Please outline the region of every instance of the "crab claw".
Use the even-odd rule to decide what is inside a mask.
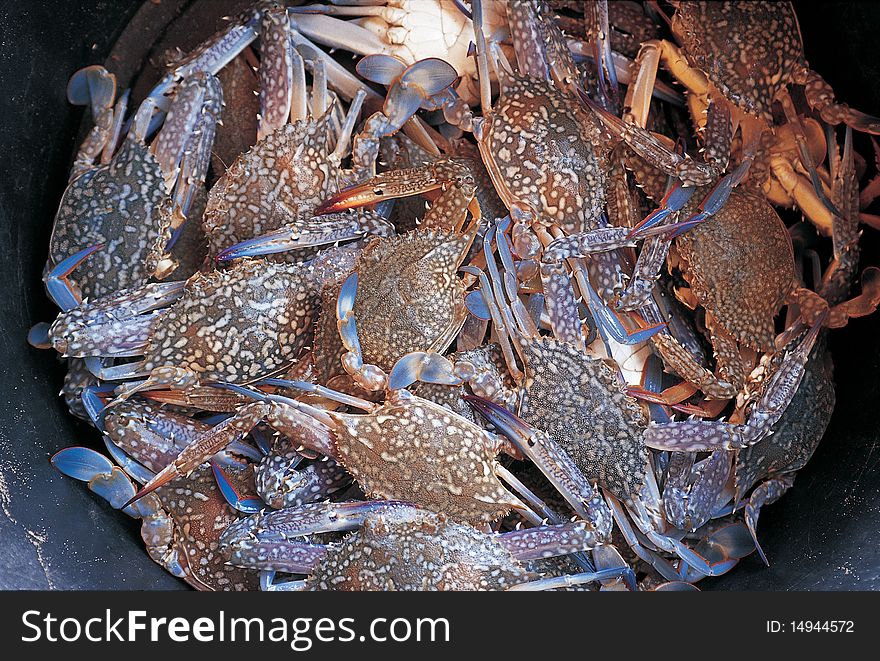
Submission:
[[[104,244],[97,244],[81,250],[60,261],[45,277],[45,283],[49,295],[59,308],[65,311],[70,310],[80,305],[82,299],[77,287],[67,277],[83,262],[95,252],[103,248]]]
[[[92,65],[79,70],[72,75],[67,86],[67,98],[70,103],[76,105],[87,105],[91,108],[93,119],[97,120],[99,114],[102,110],[110,108],[113,104],[116,93],[116,77],[102,66],[98,65]]]
[[[640,222],[634,226],[628,236],[628,238],[639,236],[646,230],[665,220],[669,215],[678,211],[686,205],[694,193],[695,188],[684,186],[677,182],[667,193],[661,201],[659,207]]]
[[[580,471],[566,452],[545,433],[530,426],[507,409],[484,398],[473,395],[464,395],[464,399],[502,434],[511,441],[518,450],[534,463],[579,516],[592,524],[601,537],[605,538],[611,534],[612,516],[600,494]]]
[[[176,479],[183,476],[174,463],[167,466],[157,474],[138,491],[125,502],[122,506],[122,510],[132,505],[146,496]]]
[[[607,129],[622,139],[642,158],[653,164],[667,174],[677,177],[686,186],[707,186],[715,177],[717,173],[711,165],[698,162],[686,155],[682,155],[672,149],[650,132],[634,124],[628,123],[610,113],[590,99],[584,93],[580,93],[581,100],[592,110]]]
[[[378,203],[382,201],[423,194],[446,189],[453,181],[454,170],[448,170],[435,164],[435,167],[423,167],[390,171],[379,174],[364,182],[343,189],[320,204],[315,210],[317,216]]]
[[[50,462],[62,474],[87,483],[90,490],[103,498],[115,509],[120,509],[135,517],[141,516],[144,508],[130,508],[131,500],[125,501],[135,491],[131,481],[121,468],[114,466],[110,460],[96,451],[82,447],[70,447],[62,450],[51,457]]]
[[[368,81],[385,86],[389,86],[403,74],[407,67],[406,63],[398,57],[391,55],[377,53],[365,56],[356,64],[356,70],[359,75]]]
[[[404,356],[397,361],[390,372],[388,380],[388,387],[393,390],[405,388],[417,381],[445,385],[459,385],[463,383],[463,378],[456,373],[454,364],[442,355],[436,353],[418,352],[413,352]]]
[[[246,514],[253,514],[259,512],[265,507],[265,503],[259,497],[253,496],[242,496],[236,487],[218,462],[212,460],[210,464],[217,484],[224,498],[229,505],[235,509]]]
[[[304,218],[273,231],[235,244],[220,251],[215,258],[217,262],[224,262],[245,257],[254,257],[307,248],[316,248],[356,239],[368,234],[387,236],[394,233],[393,225],[372,212],[338,214],[331,218],[323,217]],[[330,213],[317,211],[317,214]]]

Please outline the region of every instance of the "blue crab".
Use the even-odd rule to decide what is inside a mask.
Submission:
[[[525,567],[531,561],[592,549],[594,544],[589,527],[582,521],[536,527],[498,534],[486,534],[467,524],[454,522],[446,516],[394,501],[326,503],[295,509],[257,515],[227,528],[221,543],[232,564],[266,571],[263,582],[264,590],[531,590],[559,588],[622,577],[635,589],[635,580],[631,569],[624,565],[597,571],[543,578]],[[355,530],[338,544],[324,545],[307,542],[306,534]],[[276,584],[273,579],[275,570],[309,575],[305,580]],[[408,560],[414,557],[424,558],[416,565]]]
[[[85,297],[93,299],[144,284],[151,278],[162,279],[178,266],[168,252],[173,234],[187,219],[196,189],[204,182],[210,150],[222,100],[219,84],[212,76],[197,75],[178,88],[160,133],[148,147],[144,142],[155,107],[149,98],[140,106],[118,150],[106,164],[95,165],[80,163],[61,201],[50,238],[49,259],[45,280],[49,294],[64,311],[74,307]],[[71,85],[75,88],[85,84],[78,79],[109,75],[106,71],[89,68],[74,75]],[[111,131],[103,137],[109,152],[113,154],[115,137]],[[68,278],[75,268],[78,272],[74,283]],[[125,103],[115,111],[121,120]]]
[[[219,535],[239,517],[222,496],[210,467],[206,465],[185,481],[159,491],[133,505],[124,504],[137,491],[131,480],[148,480],[157,464],[177,449],[173,433],[179,433],[178,440],[192,436],[192,427],[177,420],[164,419],[166,426],[146,427],[143,419],[134,421],[144,410],[119,411],[116,421],[111,422],[110,434],[122,447],[108,443],[121,462],[119,467],[96,451],[81,446],[61,450],[52,457],[52,464],[64,474],[87,483],[89,489],[129,515],[142,521],[141,534],[151,558],[174,575],[200,590],[247,590],[257,588],[257,573],[229,566],[218,550]],[[132,424],[139,427],[134,434],[131,429]]]

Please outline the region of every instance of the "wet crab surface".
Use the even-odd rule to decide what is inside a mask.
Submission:
[[[771,524],[765,522],[772,521],[773,520],[769,517],[773,515],[771,514],[769,516],[765,515],[765,518],[762,518],[762,530],[765,526],[769,528]],[[783,504],[776,507],[784,507],[785,499],[782,500],[784,501],[781,501]],[[768,513],[772,513],[773,508],[769,508],[767,511]],[[797,493],[797,488],[793,493]],[[771,558],[771,560],[775,562],[775,559]],[[541,495],[546,495],[545,493]],[[792,496],[787,496],[788,498]]]

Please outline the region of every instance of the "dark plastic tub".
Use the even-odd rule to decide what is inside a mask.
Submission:
[[[45,296],[40,279],[50,228],[79,131],[83,111],[68,106],[64,95],[67,77],[80,66],[107,61],[125,85],[140,75],[135,91],[156,75],[152,70],[167,42],[188,48],[213,31],[219,18],[243,2],[211,2],[210,18],[204,18],[195,2],[164,0],[159,3],[122,0],[75,3],[44,0],[40,2],[3,2],[0,9],[1,77],[0,152],[5,162],[0,201],[0,298],[4,307],[0,322],[0,570],[0,589],[173,589],[186,587],[152,562],[144,552],[137,525],[88,492],[80,483],[61,477],[51,467],[47,458],[60,447],[95,441],[95,430],[74,421],[58,397],[63,371],[52,352],[31,350],[24,340],[33,322],[51,319],[55,312]],[[725,577],[700,584],[705,589],[880,589],[880,457],[878,419],[880,404],[880,316],[873,316],[832,334],[838,405],[824,441],[787,496],[763,512],[758,533],[773,566],[765,568],[753,554]],[[833,85],[840,98],[865,111],[880,115],[880,65],[877,58],[880,7],[871,3],[826,3],[798,6],[809,62]],[[865,229],[865,263],[880,264],[877,232]],[[870,158],[863,138],[857,145]]]

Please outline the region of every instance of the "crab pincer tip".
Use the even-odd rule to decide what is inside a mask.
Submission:
[[[516,415],[502,406],[482,397],[474,395],[464,395],[463,398],[477,411],[503,434],[514,441],[523,441],[527,439],[534,433],[533,429]]]
[[[123,509],[135,503],[147,495],[164,486],[181,475],[173,463],[171,464],[155,475],[155,476],[148,482],[131,498],[119,509]]]

